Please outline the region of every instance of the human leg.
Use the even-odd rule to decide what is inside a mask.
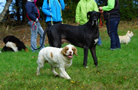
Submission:
[[[35,27],[35,24],[34,26],[32,21],[29,21],[28,24],[30,25],[31,29],[31,47],[32,51],[36,51],[34,49],[38,48],[37,47],[37,41],[36,43],[37,35],[37,27]],[[33,25],[33,26],[32,27],[32,25]]]
[[[114,26],[115,28],[114,23],[114,19],[109,19],[109,21],[108,19],[106,23],[107,27],[107,31],[110,38],[110,47],[111,49],[115,49],[116,47],[115,33],[115,31]]]
[[[118,18],[113,18],[108,21],[110,22],[107,22],[107,26],[108,34],[110,37],[111,43],[110,47],[112,50],[118,48],[120,48],[119,38],[117,33],[118,23],[119,25],[119,20],[116,19]]]
[[[116,33],[115,31],[116,43],[116,48],[121,48],[121,47],[118,34],[118,25],[120,21],[120,18],[116,18],[115,21],[116,19],[115,24],[115,29]]]
[[[97,43],[98,45],[102,45],[102,42],[100,37],[99,35],[99,39]]]
[[[42,48],[41,49],[44,48],[43,35],[44,34],[44,31],[43,28],[41,27],[41,24],[39,22],[37,22],[37,27],[38,27],[38,33],[40,35],[40,45],[42,45]],[[45,40],[45,39],[44,40]],[[43,45],[42,44],[43,44]]]

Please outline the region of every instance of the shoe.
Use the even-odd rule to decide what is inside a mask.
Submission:
[[[114,51],[113,50],[121,49],[119,48],[110,48],[110,50]]]
[[[117,49],[118,48],[111,48],[109,49],[113,51]]]

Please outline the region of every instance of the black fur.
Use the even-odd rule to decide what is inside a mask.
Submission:
[[[7,42],[11,42],[15,43],[18,49],[18,51],[21,51],[23,48],[25,51],[29,51],[28,50],[22,41],[20,41],[17,37],[10,35],[8,36],[6,36],[3,40],[3,41],[6,45]],[[12,49],[12,48],[4,46],[2,49],[2,51],[15,51],[13,50]]]
[[[50,46],[57,47],[61,47],[62,43],[61,44],[61,39],[65,39],[71,43],[72,44],[79,47],[84,48],[84,58],[83,65],[86,66],[87,66],[87,59],[88,53],[88,49],[90,49],[94,62],[94,63],[97,67],[98,63],[96,53],[96,45],[94,40],[97,39],[98,39],[99,35],[98,20],[99,17],[100,19],[100,14],[99,12],[91,11],[93,12],[89,12],[88,11],[87,16],[89,20],[86,24],[78,26],[74,26],[65,24],[57,24],[46,29],[44,33],[44,38],[45,38],[46,31],[47,33]],[[42,40],[44,41],[44,39]]]

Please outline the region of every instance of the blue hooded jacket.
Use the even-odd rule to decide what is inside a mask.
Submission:
[[[44,0],[42,8],[43,13],[46,15],[46,22],[51,21],[57,22],[62,21],[62,9],[63,11],[65,9],[65,5],[64,0],[49,0],[49,4],[47,0]]]

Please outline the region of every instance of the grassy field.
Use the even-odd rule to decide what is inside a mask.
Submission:
[[[129,23],[125,24],[125,22],[122,27],[120,23],[119,30],[119,35],[122,35],[126,34],[127,30],[131,30],[134,32],[134,36],[132,38],[130,43],[126,45],[127,44],[121,44],[121,49],[116,50],[112,52],[109,48],[110,44],[109,38],[105,29],[105,27],[101,28],[100,29],[100,33],[102,40],[102,46],[97,46],[96,50],[97,50],[98,65],[98,69],[94,66],[92,57],[91,56],[90,52],[89,51],[88,60],[88,67],[90,68],[84,68],[82,64],[83,62],[83,49],[77,47],[78,51],[78,56],[74,56],[73,63],[71,67],[67,69],[67,73],[69,74],[72,79],[71,80],[67,80],[59,77],[55,77],[51,71],[50,66],[49,64],[45,64],[45,66],[41,71],[41,72],[40,76],[36,76],[37,60],[38,53],[34,53],[31,51],[29,46],[28,45],[29,51],[30,52],[25,52],[23,51],[15,53],[13,52],[4,53],[0,53],[0,89],[3,90],[9,90],[7,89],[13,90],[22,89],[20,90],[28,89],[55,90],[106,90],[137,90],[138,88],[138,42],[137,44],[138,38],[138,26],[133,27],[133,23]],[[63,46],[66,45],[65,43]]]

